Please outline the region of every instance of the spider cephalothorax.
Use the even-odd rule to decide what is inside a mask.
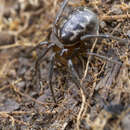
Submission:
[[[70,0],[64,0],[62,4],[61,8],[58,13],[56,17],[56,19],[53,25],[50,41],[46,41],[42,42],[35,47],[36,48],[39,46],[44,45],[48,46],[46,48],[38,58],[36,62],[36,73],[38,77],[39,80],[40,78],[40,74],[39,65],[42,59],[50,49],[53,49],[53,52],[51,56],[50,62],[49,73],[49,84],[52,94],[55,104],[56,102],[56,98],[55,100],[54,92],[52,86],[52,81],[53,69],[54,63],[56,59],[62,63],[62,64],[67,65],[72,75],[73,82],[75,83],[78,88],[82,86],[80,86],[79,76],[76,71],[73,65],[75,61],[75,57],[76,58],[83,53],[86,53],[87,56],[86,47],[87,49],[86,45],[84,41],[89,40],[91,41],[87,41],[87,44],[92,44],[92,40],[93,41],[97,38],[108,38],[118,40],[122,42],[128,42],[127,40],[121,39],[113,36],[102,34],[102,35],[98,33],[99,29],[99,22],[96,14],[86,7],[78,7],[74,9],[68,14],[66,18],[63,18],[62,15],[67,4],[67,2]],[[90,53],[93,55],[99,56],[102,58],[101,56],[94,53]],[[119,63],[120,65],[120,61],[115,63]]]

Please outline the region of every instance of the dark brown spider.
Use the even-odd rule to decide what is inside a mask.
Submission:
[[[66,19],[62,17],[62,15],[67,4],[69,0],[64,0],[60,9],[56,17],[55,21],[53,25],[50,41],[45,41],[38,44],[35,48],[39,47],[40,46],[44,45],[48,46],[46,48],[38,58],[35,65],[36,73],[38,77],[38,81],[40,77],[40,73],[39,64],[41,63],[41,59],[45,56],[50,49],[53,49],[53,52],[51,56],[49,71],[49,85],[55,104],[56,102],[52,85],[53,68],[55,59],[56,59],[62,63],[63,65],[67,65],[72,75],[73,82],[75,83],[78,88],[80,88],[80,80],[79,76],[74,67],[75,58],[83,53],[98,56],[105,59],[108,59],[104,57],[94,53],[87,53],[86,48],[85,42],[87,39],[87,44],[92,44],[92,40],[93,41],[97,38],[106,38],[118,40],[122,42],[128,42],[128,41],[124,39],[120,39],[116,37],[108,35],[98,33],[99,29],[99,22],[97,17],[95,13],[90,10],[86,7],[80,7],[76,8],[71,12],[69,14]],[[114,61],[113,62],[120,64],[122,63],[115,61]]]

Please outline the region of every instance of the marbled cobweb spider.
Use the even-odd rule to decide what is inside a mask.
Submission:
[[[121,39],[117,37],[112,36],[103,34],[99,34],[99,21],[95,13],[90,10],[86,7],[78,7],[73,9],[66,18],[62,17],[62,15],[67,4],[69,0],[64,0],[54,22],[51,35],[50,37],[50,41],[44,41],[38,44],[35,48],[44,45],[46,46],[45,50],[42,53],[38,58],[36,62],[35,68],[36,70],[36,77],[37,75],[40,80],[40,71],[39,66],[43,57],[45,56],[50,49],[53,49],[53,53],[52,53],[50,61],[49,74],[49,85],[55,104],[56,102],[56,98],[55,100],[54,92],[52,86],[52,80],[53,70],[55,59],[57,59],[64,65],[68,66],[69,70],[70,71],[72,75],[72,79],[78,88],[80,88],[80,80],[79,76],[74,67],[74,57],[75,57],[82,54],[82,53],[86,53],[86,55],[93,55],[98,56],[102,58],[100,55],[93,53],[87,53],[86,48],[85,42],[87,41],[87,44],[91,44],[94,42],[89,42],[90,39],[94,41],[98,38],[105,38],[117,40],[121,42],[129,42],[125,39]],[[117,63],[121,63],[117,61],[117,62],[113,60],[113,62]]]

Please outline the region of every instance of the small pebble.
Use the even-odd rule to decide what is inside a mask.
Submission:
[[[122,10],[114,5],[113,5],[111,9],[112,13],[116,15],[122,14]]]
[[[130,130],[130,111],[123,119],[121,123],[122,123],[123,130]]]
[[[15,42],[15,37],[7,32],[0,32],[0,46],[14,44]]]
[[[107,27],[106,26],[106,23],[103,21],[100,22],[100,27],[103,28]]]
[[[127,35],[130,39],[130,30],[127,31]]]

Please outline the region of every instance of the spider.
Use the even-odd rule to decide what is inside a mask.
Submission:
[[[80,83],[80,79],[78,74],[74,67],[75,58],[83,53],[85,53],[89,55],[93,55],[98,56],[102,58],[106,58],[94,53],[87,53],[86,50],[86,41],[87,39],[87,44],[92,44],[91,40],[95,41],[97,37],[98,38],[107,38],[117,40],[123,42],[127,42],[127,40],[112,36],[103,34],[99,34],[99,22],[98,18],[96,14],[86,7],[79,7],[75,8],[68,14],[67,18],[62,17],[62,15],[67,4],[69,0],[64,0],[53,24],[52,32],[51,33],[50,40],[41,42],[35,47],[33,48],[36,48],[43,45],[47,47],[45,49],[42,53],[38,58],[35,65],[36,72],[36,76],[38,76],[38,81],[40,78],[40,71],[39,66],[43,57],[45,56],[50,49],[54,49],[50,59],[49,73],[48,75],[49,81],[49,85],[52,95],[53,99],[55,103],[57,102],[54,93],[52,85],[52,79],[54,68],[53,69],[55,60],[60,60],[61,64],[66,65],[71,73],[73,82],[74,82],[77,87],[79,88],[81,87]],[[122,63],[114,61],[112,61],[120,64]]]

